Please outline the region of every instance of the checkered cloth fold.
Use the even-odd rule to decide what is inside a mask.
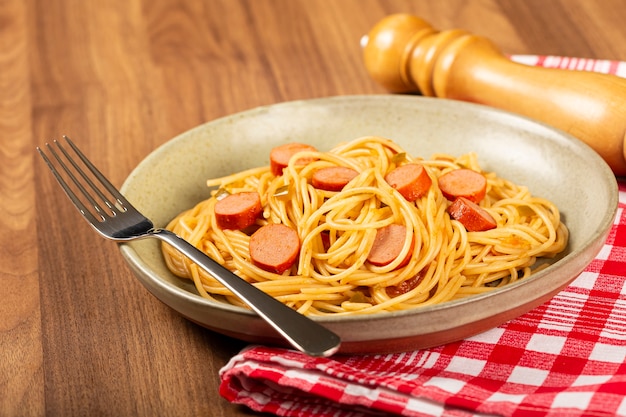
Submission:
[[[393,415],[412,416],[465,416],[496,415],[529,417],[598,416],[626,416],[626,181],[619,181],[619,206],[616,218],[605,244],[595,259],[569,286],[543,305],[509,322],[471,338],[430,349],[395,354],[356,356],[339,355],[329,358],[314,358],[292,350],[251,345],[232,358],[220,372],[221,379],[220,394],[233,403],[243,404],[256,411],[296,417],[323,416],[345,417]],[[512,59],[533,65],[592,70],[626,75],[626,64],[567,58],[525,56]]]

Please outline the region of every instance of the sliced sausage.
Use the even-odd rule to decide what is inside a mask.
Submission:
[[[367,259],[372,265],[379,266],[384,266],[394,261],[399,255],[405,242],[406,234],[406,226],[398,224],[391,224],[377,230],[375,240]],[[410,259],[413,250],[414,240],[411,243],[411,249],[405,258],[398,267],[399,268],[406,265]]]
[[[407,201],[414,201],[427,193],[432,183],[432,181],[426,170],[422,165],[416,164],[407,164],[394,169],[385,176],[385,181],[392,187],[399,191]]]
[[[404,294],[412,290],[418,286],[424,278],[424,274],[421,272],[416,275],[404,281],[397,285],[393,286],[389,286],[385,288],[387,295],[393,298],[394,297]]]
[[[327,231],[322,231],[320,234],[321,239],[323,248],[325,252],[327,252],[331,245],[330,238],[330,233]]]
[[[270,168],[272,173],[276,176],[282,175],[283,169],[287,167],[292,156],[299,152],[306,151],[316,151],[316,148],[310,145],[294,142],[293,143],[289,143],[273,148],[270,152]],[[296,161],[301,165],[305,165],[314,160],[313,158],[303,158]]]
[[[322,168],[314,172],[312,176],[312,184],[315,188],[328,191],[340,191],[354,178],[358,175],[357,171],[351,168],[339,166],[328,167]]]
[[[485,196],[487,187],[487,180],[483,175],[470,169],[456,169],[441,176],[438,180],[439,187],[444,195],[449,201],[453,201],[458,197],[464,197],[478,204]]]
[[[464,197],[459,197],[449,206],[448,211],[451,217],[463,224],[467,231],[471,232],[484,231],[496,228],[497,224],[493,217],[484,209],[472,201]]]
[[[300,241],[297,233],[294,229],[282,224],[268,224],[260,228],[251,236],[249,244],[250,255],[253,263],[259,267],[267,271],[281,274],[290,268],[295,262],[298,256],[300,249]]]
[[[222,229],[228,229],[241,230],[253,225],[260,214],[262,210],[261,199],[259,193],[255,192],[239,192],[228,196],[216,202],[215,207],[215,213],[217,225]]]

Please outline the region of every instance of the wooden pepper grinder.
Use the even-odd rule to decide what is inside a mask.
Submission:
[[[419,17],[405,14],[395,14],[387,17],[378,23],[362,41],[365,65],[372,78],[392,92],[413,92],[425,95],[481,103],[527,116],[561,129],[584,141],[599,153],[617,176],[626,176],[626,80],[616,76],[583,71],[575,71],[535,67],[512,62],[489,40],[458,29],[439,32]]]

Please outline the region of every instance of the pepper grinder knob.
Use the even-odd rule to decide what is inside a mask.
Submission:
[[[607,163],[617,176],[626,176],[626,79],[617,76],[586,71],[554,69],[531,66],[513,62],[507,57],[489,40],[460,29],[437,31],[421,18],[406,14],[394,14],[383,19],[362,39],[363,55],[366,69],[373,79],[391,92],[402,93],[420,93],[424,95],[480,103],[523,115],[553,126],[569,133],[591,146]]]

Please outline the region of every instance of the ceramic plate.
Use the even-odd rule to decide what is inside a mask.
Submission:
[[[618,197],[615,177],[603,160],[585,144],[562,132],[531,120],[487,107],[457,101],[401,95],[372,95],[335,97],[283,103],[255,109],[212,121],[184,133],[159,147],[137,166],[123,185],[122,191],[135,206],[161,227],[177,214],[209,196],[205,180],[253,167],[267,165],[269,152],[274,146],[292,141],[312,144],[321,150],[327,150],[342,142],[366,135],[379,135],[394,140],[412,154],[427,157],[440,152],[458,155],[472,151],[477,153],[483,169],[528,186],[533,194],[550,199],[559,207],[570,232],[568,248],[551,266],[529,278],[486,294],[410,311],[341,318],[315,318],[342,337],[341,352],[350,353],[392,352],[424,348],[462,339],[497,326],[542,304],[570,283],[592,260],[602,247],[616,213]],[[191,282],[176,277],[168,271],[162,259],[157,240],[146,240],[120,245],[123,256],[143,285],[156,297],[188,319],[212,330],[249,342],[284,345],[279,336],[257,316],[241,308],[209,301],[198,296]]]

